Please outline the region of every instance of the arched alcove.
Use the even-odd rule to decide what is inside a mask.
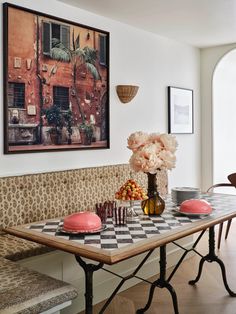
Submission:
[[[214,73],[217,68],[218,64],[225,55],[236,48],[236,43],[232,44],[201,49],[201,56],[200,60],[201,64],[200,68],[201,72],[200,80],[201,84],[201,186],[203,191],[206,191],[213,183],[213,81]]]
[[[212,114],[213,136],[212,135],[213,143],[213,183],[223,182],[227,182],[227,175],[233,172],[236,172],[236,49],[229,52],[221,58],[216,67],[213,76],[212,86],[213,106]],[[224,192],[228,192],[232,193],[236,192],[235,189],[224,189]]]

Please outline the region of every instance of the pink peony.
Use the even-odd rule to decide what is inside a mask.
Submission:
[[[156,154],[152,154],[148,153],[144,150],[140,150],[132,154],[130,160],[130,164],[133,170],[137,172],[140,171],[145,172],[156,173],[156,170],[161,167],[161,166],[163,162],[162,160],[158,158]]]
[[[177,147],[177,143],[176,139],[173,135],[169,134],[161,134],[160,136],[160,140],[163,144],[166,150],[168,150],[173,153],[175,152]]]
[[[175,167],[176,158],[174,154],[172,152],[168,151],[162,150],[159,155],[159,156],[163,161],[164,168],[166,168],[170,170],[171,169]]]
[[[153,155],[157,156],[158,154],[162,149],[162,147],[160,143],[147,143],[149,144],[144,145],[146,146],[140,147],[139,151],[143,153],[143,155],[145,155],[148,159],[152,157]]]
[[[138,132],[132,133],[129,137],[127,141],[128,143],[128,148],[132,150],[134,152],[139,148],[145,145],[148,141],[148,134],[140,131]]]
[[[160,138],[160,133],[151,133],[149,136],[149,141],[153,143],[157,143],[157,142],[161,143]]]
[[[171,169],[175,167],[176,158],[174,154],[176,150],[177,144],[175,137],[169,134],[165,134],[153,133],[149,135],[146,133],[141,132],[137,132],[130,135],[128,139],[128,148],[132,150],[133,153],[129,161],[132,169],[137,172],[140,171],[144,172],[155,173],[161,169]]]

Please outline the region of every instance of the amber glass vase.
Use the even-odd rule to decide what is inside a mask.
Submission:
[[[156,174],[147,173],[148,177],[148,194],[147,192],[148,198],[149,199],[142,201],[141,206],[145,214],[150,215],[161,215],[165,208],[165,202],[160,196],[157,190],[157,181]]]

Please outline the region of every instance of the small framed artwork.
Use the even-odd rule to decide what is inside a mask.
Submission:
[[[168,133],[175,134],[193,134],[193,90],[189,89],[174,87],[168,86]]]
[[[11,4],[3,3],[4,41],[4,136],[4,153],[8,154],[73,150],[102,149],[109,149],[109,36],[109,32],[86,25],[64,19]]]

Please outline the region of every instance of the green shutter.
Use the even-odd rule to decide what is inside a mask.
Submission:
[[[46,55],[50,55],[51,45],[51,23],[47,22],[43,22],[42,40],[42,44],[43,54]]]
[[[106,35],[101,35],[100,33],[99,38],[99,45],[100,49],[99,54],[99,60],[101,65],[107,65],[106,54]]]
[[[14,105],[14,83],[8,83],[8,107],[13,107]]]
[[[63,45],[67,48],[69,49],[70,47],[70,28],[67,26],[61,25],[61,38],[60,40]]]

